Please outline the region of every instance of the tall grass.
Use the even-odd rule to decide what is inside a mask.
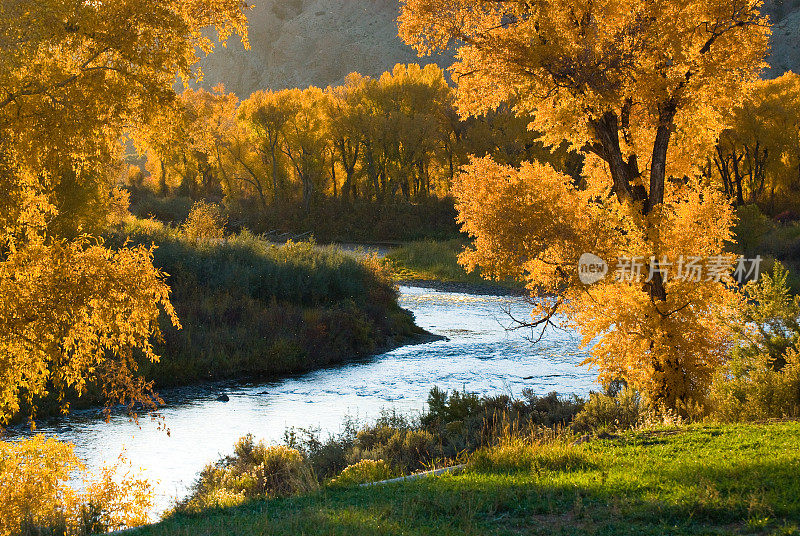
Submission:
[[[162,385],[176,385],[198,380],[244,377],[267,377],[310,370],[367,354],[399,343],[419,333],[411,316],[397,305],[397,291],[375,259],[358,259],[333,247],[322,247],[309,242],[274,245],[246,231],[228,238],[199,240],[188,237],[183,231],[151,220],[132,220],[111,239],[119,245],[125,241],[156,246],[154,264],[168,274],[174,305],[183,325],[182,331],[165,330],[161,364],[143,364],[144,375]]]

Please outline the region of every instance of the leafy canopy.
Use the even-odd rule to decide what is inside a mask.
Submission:
[[[540,1],[404,0],[400,22],[400,35],[423,54],[455,43],[459,50],[452,71],[457,84],[457,107],[463,116],[482,114],[510,101],[519,115],[532,115],[530,128],[542,133],[542,140],[554,149],[564,143],[587,156],[582,178],[576,181],[545,164],[529,163],[518,169],[497,164],[490,159],[474,159],[453,187],[464,230],[476,238],[475,248],[462,256],[463,262],[497,278],[511,276],[526,279],[531,291],[555,296],[552,300],[539,300],[531,325],[545,326],[556,321],[578,328],[593,352],[587,362],[599,368],[603,380],[624,379],[665,407],[687,411],[704,400],[712,372],[725,359],[727,335],[719,316],[730,309],[733,297],[726,287],[730,279],[690,281],[667,278],[667,263],[694,256],[721,256],[733,217],[727,199],[703,178],[700,171],[732,108],[746,98],[748,85],[757,79],[767,50],[769,27],[757,0],[546,0]],[[620,281],[610,277],[591,287],[580,284],[576,265],[582,253],[594,253],[612,263],[623,258],[641,257],[646,282]],[[726,267],[733,260],[722,255]]]
[[[53,390],[61,397],[70,389],[82,394],[88,382],[97,382],[110,401],[150,403],[149,386],[136,377],[136,352],[154,361],[151,339],[159,335],[158,316],[163,309],[177,327],[178,321],[169,302],[164,276],[152,266],[150,249],[125,247],[113,252],[84,234],[104,227],[114,204],[111,189],[119,163],[122,129],[144,122],[152,112],[173,102],[175,75],[188,79],[200,74],[195,67],[198,57],[213,50],[214,41],[206,29],[213,28],[222,41],[235,33],[246,36],[242,0],[128,0],[102,1],[68,0],[16,0],[0,4],[0,192],[0,363],[0,424],[6,423],[19,409],[21,396],[30,403]]]

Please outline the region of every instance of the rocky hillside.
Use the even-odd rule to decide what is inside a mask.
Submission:
[[[423,63],[436,62],[443,66],[449,65],[451,58],[420,58],[397,37],[396,19],[399,9],[399,0],[252,0],[255,5],[249,14],[251,50],[245,51],[239,43],[231,42],[227,49],[220,49],[204,62],[205,77],[202,86],[210,88],[222,81],[229,90],[244,98],[257,89],[268,88],[277,89],[315,85],[323,87],[341,82],[348,73],[356,71],[366,75],[378,76],[398,63],[418,62]],[[776,23],[773,39],[773,55],[768,76],[777,76],[788,70],[800,71],[800,0],[767,0],[765,9]]]
[[[341,82],[348,73],[356,71],[366,75],[377,76],[399,63],[441,63],[444,67],[451,62],[442,58],[418,58],[414,50],[404,44],[397,35],[396,19],[399,13],[399,0],[251,0],[255,4],[248,16],[251,50],[245,51],[241,45],[232,41],[226,49],[220,49],[204,61],[205,78],[202,85],[209,88],[220,82],[241,97],[245,97],[255,90],[265,88],[278,89],[314,85],[322,87]]]
[[[768,0],[765,4],[765,8],[775,22],[773,30],[772,43],[772,55],[769,61],[771,67],[766,75],[771,76],[778,76],[789,70],[800,73],[800,0]]]

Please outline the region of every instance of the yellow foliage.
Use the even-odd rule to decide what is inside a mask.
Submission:
[[[754,84],[752,93],[744,103],[735,109],[730,127],[722,133],[713,159],[714,167],[708,174],[721,182],[726,193],[740,205],[748,203],[757,203],[773,214],[786,209],[797,211],[800,200],[798,193],[800,189],[800,75],[788,72],[781,77],[771,80],[761,80]]]
[[[745,99],[749,85],[757,79],[768,47],[769,23],[759,12],[760,0],[561,0],[489,2],[478,0],[404,0],[400,22],[400,36],[423,53],[458,43],[457,61],[451,69],[458,85],[456,103],[462,116],[478,115],[512,102],[518,115],[531,116],[530,128],[542,133],[542,141],[555,149],[565,143],[587,157],[582,178],[577,182],[544,164],[529,163],[517,169],[474,158],[454,187],[463,230],[475,237],[475,249],[464,254],[462,262],[496,278],[511,276],[526,280],[532,293],[544,294],[533,314],[532,325],[560,324],[578,329],[592,350],[587,362],[599,369],[601,380],[624,379],[659,405],[687,414],[705,398],[713,371],[725,361],[730,335],[722,320],[736,300],[729,289],[731,256],[723,254],[733,217],[726,198],[700,176],[708,157],[733,108]],[[580,283],[577,266],[582,253],[593,253],[612,264],[630,258],[643,259],[644,279],[630,282],[611,277],[591,286]],[[722,278],[670,279],[661,269],[694,256],[721,267]]]
[[[611,273],[607,279],[589,287],[580,282],[577,266],[581,254],[589,251],[609,261],[626,257],[674,259],[715,255],[722,250],[732,213],[720,194],[695,185],[674,191],[659,212],[658,239],[647,234],[649,218],[628,211],[613,201],[598,202],[591,190],[576,189],[569,178],[542,164],[526,163],[519,170],[484,159],[474,159],[454,185],[460,220],[465,231],[475,237],[474,248],[462,254],[462,262],[470,268],[479,266],[485,275],[499,279],[510,277],[526,280],[532,293],[555,296],[562,316],[552,320],[581,331],[584,344],[593,348],[588,363],[599,368],[603,380],[622,378],[662,402],[701,399],[713,371],[726,357],[728,331],[718,316],[729,308],[731,298],[721,281],[667,281],[666,301],[654,301],[642,288],[642,283],[616,281]],[[534,320],[547,316],[554,303],[546,299],[533,313]]]
[[[225,93],[224,88],[221,84],[212,91],[186,89],[171,106],[164,107],[151,115],[145,124],[138,124],[131,133],[132,141],[140,153],[147,156],[147,170],[157,182],[160,193],[166,194],[171,187],[182,186],[194,197],[219,195],[223,193],[231,193],[233,178],[225,171],[231,142],[237,135],[236,114],[239,99],[234,95]]]
[[[194,204],[186,220],[181,229],[190,240],[198,241],[217,240],[224,239],[226,221],[219,206],[211,203],[201,201]]]
[[[141,525],[148,521],[147,512],[151,506],[151,490],[148,482],[132,477],[129,472],[122,473],[122,461],[111,467],[105,467],[96,475],[89,474],[74,453],[73,446],[37,435],[31,439],[0,443],[0,536],[6,536],[26,531],[47,530],[60,531],[68,535],[85,535]],[[79,476],[83,482],[78,491],[70,484]]]
[[[201,74],[195,67],[199,57],[212,51],[214,44],[207,30],[213,28],[221,42],[238,32],[246,42],[246,4],[240,0],[118,0],[107,2],[73,0],[22,0],[0,3],[0,295],[0,428],[19,411],[22,398],[35,415],[37,399],[54,390],[67,411],[66,393],[83,394],[88,383],[96,383],[108,402],[155,404],[158,399],[136,371],[137,353],[154,362],[153,339],[160,336],[159,317],[164,311],[175,326],[179,326],[163,274],[152,266],[152,250],[140,247],[109,250],[87,236],[120,221],[127,211],[127,198],[111,187],[120,170],[120,139],[124,128],[141,122],[174,99],[175,74],[188,79]],[[39,438],[0,445],[0,535],[47,528],[69,534],[82,534],[144,523],[150,495],[147,484],[127,477],[118,482],[111,470],[105,470],[96,481],[87,482],[82,492],[71,491],[67,481],[83,468],[69,445]]]
[[[169,290],[161,273],[152,266],[152,250],[141,247],[110,250],[82,239],[77,241],[29,242],[22,248],[13,247],[0,263],[0,332],[0,424],[6,423],[19,409],[20,396],[24,396],[35,410],[34,399],[46,395],[52,385],[61,398],[69,390],[82,394],[88,382],[96,382],[110,401],[129,403],[138,401],[152,404],[150,385],[136,377],[135,351],[141,352],[147,359],[156,360],[151,338],[160,334],[158,319],[162,308],[177,326],[178,322],[169,300]]]
[[[83,235],[100,231],[124,217],[127,199],[111,187],[118,172],[122,129],[143,121],[176,98],[173,89],[176,74],[187,79],[200,74],[195,67],[199,57],[212,51],[214,43],[205,30],[213,28],[222,42],[236,32],[246,41],[246,5],[240,0],[123,0],[112,2],[86,2],[79,0],[21,0],[0,5],[0,251],[0,426],[19,410],[21,396],[35,409],[33,401],[53,389],[61,399],[68,390],[83,393],[88,382],[97,382],[109,401],[154,403],[149,386],[136,376],[135,353],[155,361],[151,339],[160,335],[158,320],[162,310],[178,326],[163,275],[152,266],[150,249],[125,247],[113,252]]]
[[[726,121],[725,111],[743,99],[742,85],[756,79],[765,55],[770,32],[766,17],[759,15],[760,0],[578,0],[565,0],[484,2],[480,0],[404,0],[400,23],[400,37],[423,53],[445,48],[452,41],[461,41],[452,75],[458,84],[458,106],[464,116],[486,112],[515,97],[518,110],[533,114],[533,127],[555,146],[567,139],[578,150],[595,137],[595,122],[611,109],[619,114],[624,108],[632,136],[621,141],[640,155],[640,164],[647,168],[648,146],[670,100],[674,98],[682,113],[676,118],[676,133],[692,144],[704,140],[711,141]]]

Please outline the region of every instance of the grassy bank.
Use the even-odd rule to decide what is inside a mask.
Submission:
[[[148,220],[137,220],[120,231],[116,239],[155,245],[154,264],[168,274],[173,303],[183,325],[181,330],[165,329],[164,342],[159,349],[164,358],[157,364],[145,364],[142,371],[159,385],[179,385],[194,381],[246,377],[267,377],[310,370],[367,354],[408,341],[421,331],[414,326],[412,316],[398,306],[396,291],[376,261],[359,259],[330,247],[320,247],[310,243],[291,243],[277,247],[246,232],[220,240],[192,240],[176,229]]]
[[[384,259],[384,263],[397,281],[427,281],[446,284],[471,286],[484,289],[519,290],[523,288],[521,284],[511,281],[498,282],[484,280],[478,271],[468,272],[458,262],[458,255],[463,251],[467,244],[464,240],[458,239],[443,241],[426,240],[406,243],[402,246],[391,250]]]
[[[337,364],[425,338],[427,334],[415,325],[411,314],[398,306],[396,288],[383,267],[375,259],[361,259],[332,247],[321,247],[311,243],[293,243],[277,246],[246,232],[220,239],[192,239],[184,230],[152,220],[132,219],[106,238],[111,247],[127,244],[155,245],[154,265],[168,274],[172,302],[183,327],[177,330],[164,318],[162,323],[163,341],[156,342],[156,351],[162,357],[159,363],[139,359],[139,372],[158,387],[174,387],[205,381],[233,379],[262,379],[303,372]],[[68,393],[73,407],[86,407],[103,403],[96,386],[91,385],[81,397]],[[60,403],[54,395],[38,402],[38,416],[57,415]],[[24,406],[14,422],[20,422],[29,409]]]
[[[476,452],[464,473],[376,487],[330,487],[302,496],[269,500],[255,500],[234,508],[208,510],[195,515],[178,515],[136,533],[144,536],[258,534],[314,535],[465,534],[798,534],[800,523],[800,423],[779,423],[775,424],[702,425],[627,433],[617,438],[592,441],[575,446],[562,442],[546,443],[518,440]]]

